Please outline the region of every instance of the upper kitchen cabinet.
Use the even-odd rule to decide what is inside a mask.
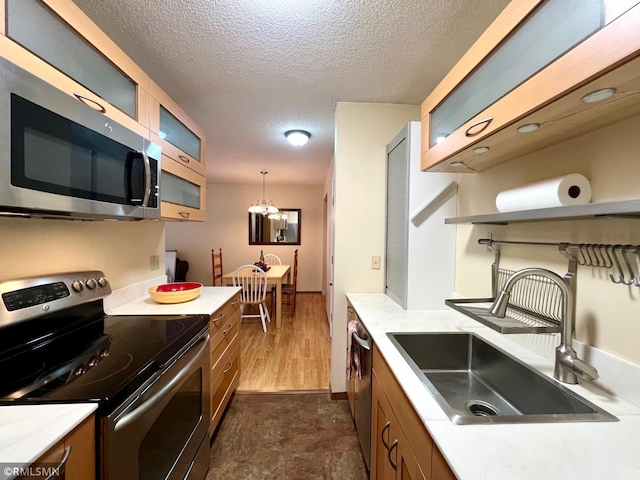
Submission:
[[[161,217],[166,220],[199,221],[205,221],[205,205],[206,181],[204,176],[197,173],[163,154],[162,159],[162,173],[160,183]]]
[[[145,137],[149,138],[149,77],[70,0],[3,0],[0,4],[0,19],[5,16],[0,29],[4,36],[0,36],[0,50],[2,56],[60,89],[115,121]]]
[[[205,135],[203,131],[155,82],[150,81],[151,104],[150,113],[150,122],[151,140],[161,146],[163,154],[205,177],[206,172],[205,165]]]
[[[637,114],[640,108],[640,4],[639,0],[520,0],[511,2],[422,104],[421,169],[431,171],[478,172],[534,151]],[[588,94],[607,89],[594,97]]]

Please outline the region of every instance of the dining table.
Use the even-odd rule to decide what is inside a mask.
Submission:
[[[281,264],[283,265],[270,265],[269,270],[265,272],[268,285],[276,285],[276,328],[278,329],[282,328],[282,285],[289,276],[291,268],[291,265]],[[233,278],[235,271],[231,271],[223,275],[222,280],[222,284],[229,285],[233,285]]]

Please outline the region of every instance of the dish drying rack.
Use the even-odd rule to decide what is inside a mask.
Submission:
[[[554,243],[536,242],[504,241],[489,239],[479,239],[478,243],[486,246],[494,252],[495,258],[491,268],[492,298],[466,299],[449,299],[445,301],[446,305],[501,333],[507,334],[542,333],[558,333],[561,329],[562,293],[559,287],[547,278],[533,275],[520,280],[514,285],[505,317],[500,319],[488,311],[502,288],[513,271],[500,268],[500,254],[499,245],[513,245],[555,247],[568,261],[568,268],[564,280],[571,290],[575,309],[576,289],[576,277],[578,265],[582,265],[600,268],[617,268],[617,273],[608,275],[613,283],[640,286],[640,246],[628,245]]]

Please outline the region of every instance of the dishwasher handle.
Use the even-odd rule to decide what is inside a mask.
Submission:
[[[353,332],[352,335],[353,340],[359,345],[366,350],[369,351],[371,350],[373,343],[371,339],[367,339],[367,340],[363,339],[355,332]]]

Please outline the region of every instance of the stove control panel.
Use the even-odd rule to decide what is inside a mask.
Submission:
[[[2,294],[2,299],[7,310],[12,311],[32,306],[46,303],[51,301],[69,296],[70,294],[69,290],[63,282],[56,282],[58,283],[47,284],[23,289]]]
[[[103,298],[111,293],[111,288],[103,272],[99,271],[88,271],[26,278],[0,283],[0,327],[13,323],[38,317],[62,309]]]

